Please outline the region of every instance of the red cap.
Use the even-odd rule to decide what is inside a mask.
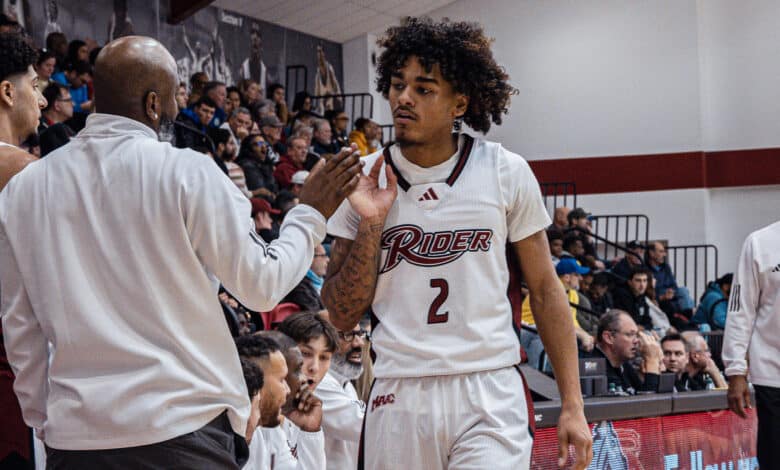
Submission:
[[[267,200],[260,198],[251,198],[252,211],[251,212],[252,218],[259,212],[266,212],[277,215],[282,213],[281,211],[273,208]]]

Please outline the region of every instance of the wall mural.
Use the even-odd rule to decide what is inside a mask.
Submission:
[[[285,83],[287,65],[305,65],[308,71],[305,89],[313,94],[340,93],[343,74],[341,48],[339,44],[215,7],[204,8],[179,25],[166,24],[168,2],[163,0],[1,0],[3,12],[15,16],[39,46],[45,45],[45,38],[50,32],[61,31],[70,39],[94,39],[100,45],[119,37],[134,34],[156,37],[168,48],[176,59],[181,81],[188,82],[190,75],[196,71],[205,71],[211,78],[233,84],[242,78],[252,78],[260,82],[263,88],[274,82]],[[291,102],[294,90],[288,90],[288,97]]]

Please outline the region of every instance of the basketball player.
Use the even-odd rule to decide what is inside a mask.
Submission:
[[[521,260],[539,330],[554,367],[562,401],[559,425],[559,466],[567,461],[569,444],[576,446],[576,468],[585,469],[591,459],[591,437],[585,420],[578,378],[574,329],[564,290],[555,274],[544,229],[550,224],[535,177],[524,160],[495,143],[453,132],[453,123],[461,120],[477,131],[487,132],[492,122],[500,124],[513,91],[503,70],[493,59],[489,40],[477,24],[411,18],[388,30],[379,44],[384,50],[378,62],[377,89],[387,97],[393,114],[397,143],[365,158],[367,172],[356,190],[329,221],[329,232],[336,237],[322,295],[335,327],[349,332],[370,308],[374,325],[372,337],[376,378],[367,405],[360,465],[372,469],[421,468],[429,469],[460,468],[527,469],[530,465],[532,438],[523,381],[515,365],[520,362],[519,345],[512,327],[511,309],[506,293],[509,276],[505,256],[506,242]]]

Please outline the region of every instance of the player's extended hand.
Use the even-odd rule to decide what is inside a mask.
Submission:
[[[384,165],[384,157],[382,156],[376,160],[368,175],[362,175],[355,191],[349,196],[349,200],[352,207],[362,219],[374,218],[385,219],[397,196],[397,178],[389,165]],[[386,175],[387,183],[386,188],[379,188],[379,177],[383,164],[386,168]]]
[[[557,431],[559,447],[558,460],[558,467],[563,468],[568,460],[569,456],[569,446],[573,444],[575,459],[573,469],[578,470],[585,470],[589,465],[592,459],[592,437],[586,420],[584,414],[583,408],[581,406],[573,408],[562,408],[558,423]]]
[[[300,203],[309,205],[319,211],[326,219],[330,217],[344,200],[348,196],[354,191],[360,181],[363,164],[360,159],[356,146],[344,147],[339,153],[325,160],[321,160],[313,169],[302,188],[299,198]]]
[[[728,389],[727,396],[729,408],[740,417],[746,418],[745,408],[752,408],[751,401],[750,392],[746,377],[747,376],[742,375],[729,376],[728,385]]]
[[[296,402],[298,403],[297,407],[288,413],[287,417],[303,431],[308,432],[316,432],[321,429],[322,415],[322,401],[314,395],[307,385],[302,385],[298,393]]]

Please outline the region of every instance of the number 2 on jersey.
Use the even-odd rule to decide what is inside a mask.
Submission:
[[[446,300],[449,294],[449,288],[447,280],[438,278],[430,280],[430,288],[437,288],[441,291],[433,301],[429,309],[428,316],[428,324],[444,323],[448,321],[448,316],[449,312],[438,313],[438,311]]]

